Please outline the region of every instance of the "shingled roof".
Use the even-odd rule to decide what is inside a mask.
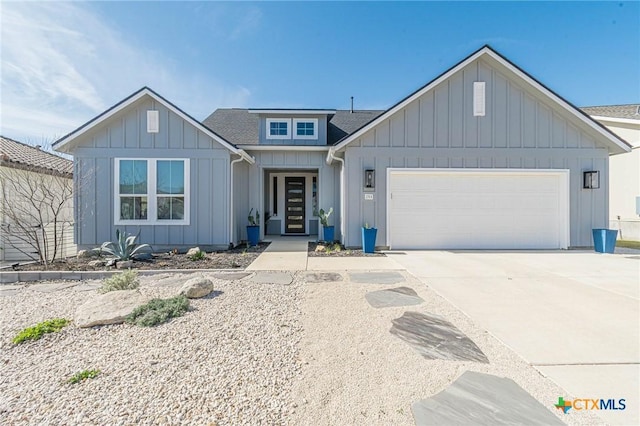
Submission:
[[[258,114],[249,113],[249,109],[218,109],[203,121],[203,124],[217,133],[230,142],[237,145],[254,145],[259,143],[259,118]],[[338,110],[333,114],[328,116],[327,145],[333,145],[354,131],[358,129],[384,112],[379,110],[358,110],[352,112],[348,110]]]
[[[600,106],[584,107],[580,109],[591,116],[595,116],[616,118],[620,118],[640,120],[640,104],[629,104],[625,105],[618,105]]]
[[[0,136],[0,165],[4,165],[51,174],[66,175],[71,176],[73,172],[73,163],[72,161],[48,152],[44,151],[39,148],[22,143],[6,137]]]

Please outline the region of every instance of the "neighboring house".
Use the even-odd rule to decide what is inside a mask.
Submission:
[[[581,108],[582,110],[626,141],[632,146],[632,151],[624,154],[612,155],[609,160],[609,225],[611,229],[619,229],[618,238],[631,240],[640,241],[640,104],[599,106]]]
[[[631,151],[629,145],[486,45],[386,111],[342,111],[327,109],[219,109],[201,123],[146,87],[56,142],[54,149],[75,155],[77,175],[88,176],[77,192],[77,243],[84,248],[112,239],[117,227],[133,233],[141,232],[141,241],[160,247],[225,246],[246,239],[247,216],[251,207],[261,212],[261,234],[315,234],[319,228],[314,209],[333,207],[336,235],[346,246],[361,247],[361,227],[366,223],[378,228],[377,246],[396,248],[485,248],[494,249],[560,248],[592,246],[591,229],[608,225],[608,155]],[[599,178],[599,188],[584,188],[585,171]]]
[[[69,160],[45,151],[38,147],[31,146],[8,138],[0,136],[0,261],[15,261],[38,260],[38,247],[44,254],[45,250],[52,257],[56,249],[56,258],[74,255],[77,248],[73,242],[73,208],[72,181],[73,163]],[[27,233],[34,235],[30,238]]]

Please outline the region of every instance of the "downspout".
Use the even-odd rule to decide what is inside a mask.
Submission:
[[[230,245],[234,244],[233,238],[234,226],[235,226],[234,222],[234,165],[239,162],[246,161],[250,164],[255,164],[255,159],[247,154],[244,150],[239,150],[237,154],[241,156],[236,159],[231,161],[230,166],[230,176],[229,215],[229,237]]]
[[[345,163],[344,159],[334,156],[334,151],[331,147],[328,152],[327,159],[327,163],[330,164],[334,160],[339,161],[341,165],[340,172],[340,233],[343,245],[345,242],[345,215],[346,209],[345,202],[344,173]]]

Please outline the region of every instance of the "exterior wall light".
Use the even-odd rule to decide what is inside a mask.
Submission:
[[[584,171],[583,174],[583,189],[596,189],[600,188],[599,171]]]
[[[365,169],[364,180],[364,188],[367,189],[374,189],[375,187],[375,170],[371,169],[367,169],[366,171]]]

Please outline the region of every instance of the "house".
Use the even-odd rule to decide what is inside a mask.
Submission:
[[[585,107],[581,109],[626,141],[632,146],[632,152],[610,156],[609,166],[609,228],[619,230],[618,238],[630,240],[640,241],[640,104],[632,104],[628,105],[618,105]]]
[[[486,45],[386,111],[345,111],[330,109],[219,109],[201,123],[147,87],[140,90],[55,143],[54,149],[75,155],[76,173],[86,177],[77,189],[76,240],[83,249],[113,238],[116,228],[139,234],[142,241],[155,247],[224,246],[246,240],[247,216],[251,208],[261,212],[261,237],[271,234],[297,235],[318,233],[316,209],[333,207],[336,235],[346,246],[361,247],[361,227],[366,223],[378,228],[377,246],[396,248],[485,248],[489,249],[562,248],[592,245],[591,229],[608,225],[608,155],[629,152],[630,145]]]
[[[34,147],[0,135],[0,261],[13,261],[40,260],[40,253],[50,260],[76,254],[76,248],[73,242],[73,208],[72,179],[73,165],[72,161],[42,150],[39,146]]]

